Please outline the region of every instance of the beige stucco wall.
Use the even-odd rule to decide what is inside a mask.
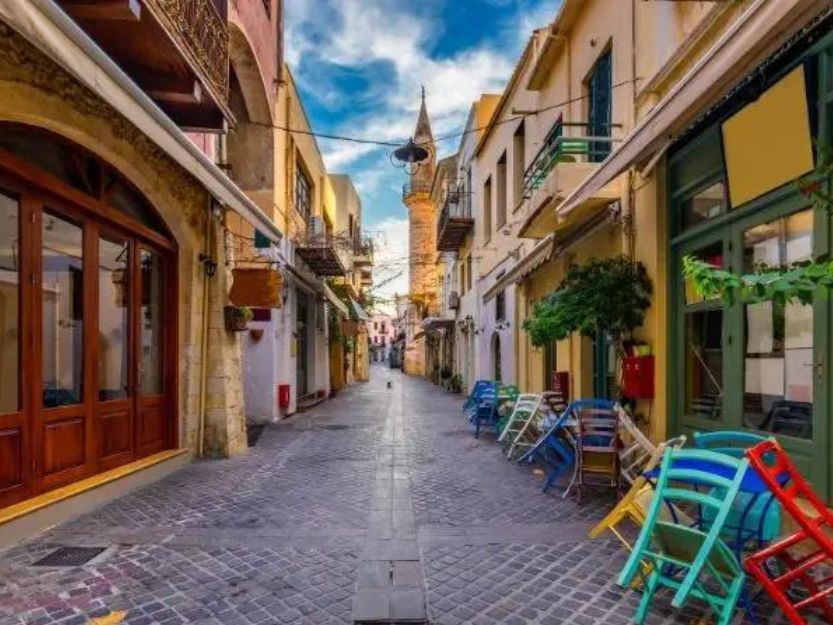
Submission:
[[[186,172],[182,170],[126,119],[7,27],[0,22],[0,121],[21,123],[49,130],[68,139],[109,163],[140,190],[161,215],[178,244],[178,336],[180,445],[195,453],[198,448],[197,440],[202,352],[202,313],[205,294],[202,266],[196,258],[205,248],[205,222],[209,206],[209,196]],[[211,399],[206,450],[213,455],[229,455],[246,450],[245,427],[238,371],[240,354],[238,341],[223,330],[221,306],[225,299],[225,277],[221,268],[211,287],[214,291],[210,320],[211,336],[208,355],[208,392],[222,382],[226,392]],[[221,244],[216,250],[219,267],[224,267],[223,248]]]

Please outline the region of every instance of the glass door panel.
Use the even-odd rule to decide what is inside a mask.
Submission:
[[[813,435],[814,370],[818,361],[814,358],[814,306],[792,302],[785,305],[772,301],[743,305],[743,426],[754,430],[811,440]],[[747,229],[743,233],[743,269],[746,274],[759,270],[786,269],[795,264],[810,260],[813,253],[813,212],[808,209]]]
[[[100,238],[99,243],[98,316],[98,401],[107,401],[126,398],[130,394],[129,371],[129,346],[130,334],[129,330],[130,274],[129,270],[130,248],[126,241],[114,239]]]
[[[20,387],[20,300],[20,267],[21,257],[19,204],[17,199],[0,193],[0,414],[16,413],[21,407]]]
[[[139,312],[140,339],[139,370],[139,389],[141,395],[159,395],[163,393],[163,268],[161,255],[146,249],[141,249],[139,253],[141,300]]]
[[[84,353],[84,331],[83,229],[79,225],[55,214],[44,211],[42,221],[42,393],[44,409],[79,404],[83,401]]]

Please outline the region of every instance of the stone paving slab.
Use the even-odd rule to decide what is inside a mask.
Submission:
[[[490,433],[475,441],[461,413],[462,398],[440,391],[429,383],[374,368],[370,384],[356,386],[307,413],[266,428],[257,446],[246,456],[225,461],[196,462],[164,480],[129,495],[0,555],[0,625],[86,625],[90,617],[127,609],[126,625],[224,625],[279,624],[326,625],[354,623],[354,617],[451,625],[630,624],[639,594],[614,584],[626,554],[617,541],[587,539],[586,531],[609,510],[613,497],[597,493],[581,505],[557,492],[541,493],[541,476],[504,459]],[[31,565],[59,545],[109,547],[104,559],[83,567],[46,569]],[[703,616],[702,605],[675,611],[661,595],[646,625],[688,625]],[[770,602],[760,601],[760,625],[787,625]],[[384,388],[388,376],[394,389]]]

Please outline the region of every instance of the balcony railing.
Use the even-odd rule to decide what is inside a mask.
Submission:
[[[368,237],[357,237],[354,247],[354,265],[360,267],[374,264],[373,263],[374,246],[372,238]]]
[[[535,190],[541,187],[551,172],[559,163],[580,162],[601,162],[611,152],[614,139],[610,136],[565,136],[565,130],[574,128],[587,132],[591,126],[586,123],[566,123],[559,118],[548,133],[540,150],[531,164],[525,172],[523,190],[523,197],[527,199],[531,197]]]
[[[422,193],[429,194],[431,191],[431,183],[429,182],[412,179],[403,186],[403,200],[408,198],[411,195],[418,193]]]
[[[456,251],[464,242],[474,225],[474,220],[471,215],[470,203],[466,201],[467,193],[461,188],[447,192],[437,226],[437,251]]]
[[[197,128],[222,128],[225,120],[232,118],[227,102],[229,87],[229,31],[227,21],[227,0],[57,0],[99,46],[153,99],[181,126]]]
[[[346,276],[346,264],[338,247],[339,243],[334,237],[310,226],[304,238],[296,241],[296,252],[310,267],[317,276]]]

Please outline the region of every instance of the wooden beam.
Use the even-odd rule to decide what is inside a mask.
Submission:
[[[200,104],[203,100],[203,90],[199,80],[176,78],[168,76],[159,76],[145,74],[136,76],[137,82],[152,99],[162,102],[185,104]]]
[[[62,3],[68,13],[74,18],[78,20],[101,21],[141,21],[141,0],[95,0],[91,2],[82,2],[78,0],[68,0]]]

